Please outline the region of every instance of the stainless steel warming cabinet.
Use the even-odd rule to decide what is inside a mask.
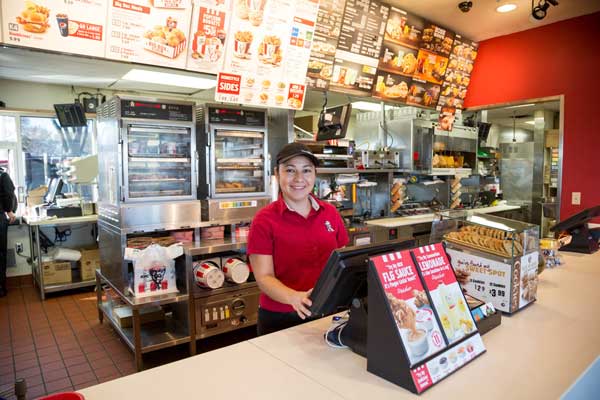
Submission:
[[[198,110],[203,119],[198,121],[197,140],[200,159],[204,159],[204,164],[199,169],[198,198],[202,200],[202,220],[207,221],[222,220],[251,217],[261,208],[269,202],[269,185],[270,177],[267,141],[267,110],[209,104]]]

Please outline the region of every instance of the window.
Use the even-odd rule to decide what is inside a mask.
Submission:
[[[56,118],[40,116],[21,116],[20,121],[21,144],[25,166],[25,185],[28,191],[47,183],[50,178],[58,176],[57,172],[63,162],[72,158],[96,154],[96,146],[94,134],[94,120],[88,120],[88,127],[66,128],[61,128]]]

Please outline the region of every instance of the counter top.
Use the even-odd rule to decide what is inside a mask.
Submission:
[[[323,334],[331,322],[328,317],[313,322],[186,359],[81,390],[87,400],[122,398],[146,400],[150,398],[189,398],[206,397],[212,400],[237,398],[254,399],[370,399],[416,399],[414,394],[366,371],[366,359],[348,350],[328,347],[323,340]],[[503,316],[502,324],[483,336],[487,352],[421,395],[422,399],[439,399],[470,398],[503,399],[559,398],[600,353],[600,341],[596,338],[600,328],[600,299],[596,285],[600,278],[600,251],[593,255],[562,253],[566,265],[544,271],[540,277],[538,301],[511,316]]]
[[[365,222],[370,225],[382,226],[388,228],[426,223],[429,223],[433,221],[435,214],[429,213],[430,214],[425,214],[410,216],[369,220]],[[501,205],[496,206],[478,208],[472,209],[461,209],[457,210],[471,211],[474,213],[491,213],[515,210],[520,209],[522,206]]]
[[[28,225],[32,226],[39,225],[61,225],[74,223],[95,222],[99,219],[97,214],[92,215],[80,216],[75,217],[57,218],[42,218],[35,216],[22,216],[24,222]]]

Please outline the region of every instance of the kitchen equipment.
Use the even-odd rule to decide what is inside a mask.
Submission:
[[[258,210],[268,204],[270,199],[269,190],[269,158],[267,148],[267,110],[250,108],[209,104],[197,109],[198,117],[197,139],[199,151],[203,164],[199,171],[198,197],[202,203],[202,220],[209,221],[251,218]]]

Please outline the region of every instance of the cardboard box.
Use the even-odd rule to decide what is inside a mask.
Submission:
[[[86,280],[91,280],[95,278],[95,270],[100,268],[100,257],[98,247],[93,249],[80,249],[81,255],[80,263],[81,267],[81,279],[85,281]]]
[[[151,322],[163,320],[165,316],[164,310],[159,306],[152,306],[148,307],[140,308],[140,321],[142,325]],[[119,307],[113,309],[113,315],[116,321],[120,326],[122,328],[129,328],[133,326],[133,320],[132,309],[129,307]]]
[[[34,189],[30,190],[27,194],[27,198],[26,203],[27,207],[32,207],[36,205],[42,204],[44,202],[43,199],[47,191],[47,186],[44,185]]]
[[[67,261],[52,261],[50,262],[43,262],[42,265],[43,280],[45,285],[68,283],[72,282],[71,262]]]

